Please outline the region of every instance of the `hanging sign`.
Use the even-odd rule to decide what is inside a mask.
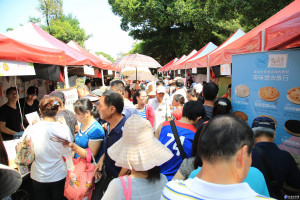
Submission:
[[[231,65],[229,64],[222,64],[220,68],[220,72],[221,70],[220,74],[223,75],[231,75]]]
[[[181,73],[181,70],[178,70],[178,75],[182,74]]]
[[[84,68],[84,74],[87,75],[93,75],[94,77],[95,73],[93,67],[90,67],[85,65],[83,66]]]
[[[33,63],[24,62],[14,61],[9,61],[4,60],[0,61],[0,76],[19,76],[32,75],[36,75]]]
[[[197,74],[197,68],[192,68],[192,74]]]
[[[108,70],[108,75],[112,75],[113,74],[112,70]]]

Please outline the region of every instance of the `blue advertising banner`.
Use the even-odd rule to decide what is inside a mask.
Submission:
[[[249,123],[250,128],[254,118],[260,116],[267,116],[273,119],[276,125],[276,133],[275,142],[280,148],[289,152],[295,157],[297,162],[300,162],[300,49],[288,50],[264,52],[238,55],[234,55],[232,59],[233,64],[232,83],[232,105],[234,114],[239,116]]]

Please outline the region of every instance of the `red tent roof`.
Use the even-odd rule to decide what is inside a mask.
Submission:
[[[190,54],[177,62],[173,65],[173,69],[176,70],[181,69],[185,69],[182,64],[186,61],[188,60],[196,54],[197,52],[196,50],[192,50],[194,51],[190,52]]]
[[[68,45],[73,48],[79,51],[86,56],[95,63],[98,64],[94,67],[96,67],[107,70],[115,70],[115,69],[111,64],[92,54],[88,51],[75,42],[74,41],[70,41],[67,45]]]
[[[238,54],[254,52],[260,52],[262,49],[262,34],[265,29],[265,42],[266,46],[265,50],[270,50],[290,48],[299,46],[300,40],[300,23],[299,19],[300,5],[300,0],[296,0],[258,26],[250,31],[246,34],[237,40],[233,42],[224,48],[217,51],[210,55],[209,59],[209,63],[203,67],[213,66],[232,62],[232,54]]]
[[[179,58],[175,58],[161,68],[157,70],[160,72],[164,71],[168,71],[165,69],[170,65],[177,61],[178,59]]]
[[[65,51],[66,57],[66,65],[89,65],[96,66],[97,64],[93,62],[90,58],[86,56],[82,53],[72,48],[66,44],[51,35],[33,23],[28,24],[7,33],[5,34],[9,37],[22,42],[34,45],[58,49]]]
[[[299,47],[300,45],[300,12],[298,12],[293,15],[266,29],[265,32],[265,50],[271,50],[275,49],[277,50],[290,48]]]
[[[12,39],[0,34],[0,59],[2,60],[6,60],[21,61],[35,63],[47,64],[60,65],[64,66],[66,62],[65,57],[65,53],[63,50],[47,48],[33,45],[26,44]]]
[[[202,67],[206,67],[209,65],[207,64],[211,62],[211,56],[216,52],[222,51],[224,49],[235,41],[236,41],[240,38],[244,36],[246,34],[240,29],[238,29],[235,33],[230,36],[224,43],[214,50],[207,54],[201,57],[191,61],[188,61],[187,64],[189,66],[198,67],[198,68]],[[192,67],[187,67],[190,68]]]

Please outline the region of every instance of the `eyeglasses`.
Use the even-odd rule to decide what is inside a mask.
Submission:
[[[19,93],[9,93],[9,95],[17,95]]]

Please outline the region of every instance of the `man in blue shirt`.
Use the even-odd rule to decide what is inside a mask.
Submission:
[[[185,103],[183,108],[182,119],[174,121],[175,123],[179,138],[182,145],[187,158],[191,157],[192,153],[192,145],[194,138],[196,130],[194,126],[201,118],[205,116],[205,110],[203,106],[200,102],[196,101],[190,101]],[[178,170],[183,160],[175,140],[175,138],[169,121],[164,121],[158,128],[154,136],[159,139],[159,141],[171,150],[174,155],[171,159],[162,165],[161,166],[161,173],[165,175],[169,181],[171,180]]]
[[[126,119],[122,114],[123,109],[124,105],[123,98],[120,94],[113,91],[108,90],[104,92],[99,101],[98,109],[100,116],[100,118],[108,122],[105,139],[104,140],[104,153],[101,157],[97,165],[95,170],[95,174],[96,178],[101,178],[100,182],[96,186],[95,190],[93,193],[93,199],[101,199],[101,198],[109,183],[112,179],[118,177],[121,169],[120,167],[115,166],[115,161],[113,161],[107,153],[107,149],[120,139],[122,137],[123,129]]]
[[[258,117],[253,120],[252,129],[254,133],[255,141],[255,147],[252,152],[252,166],[260,170],[263,174],[265,178],[269,191],[271,197],[275,198],[279,198],[277,192],[281,189],[284,182],[288,185],[300,189],[300,172],[293,157],[292,158],[291,154],[278,148],[274,141],[276,133],[275,130],[275,125],[274,121],[270,118],[266,117]],[[264,164],[263,159],[265,159],[269,166],[272,173],[278,184],[277,188],[271,185],[271,181],[266,168],[267,168]],[[266,158],[262,158],[258,151],[260,149],[264,154]]]

